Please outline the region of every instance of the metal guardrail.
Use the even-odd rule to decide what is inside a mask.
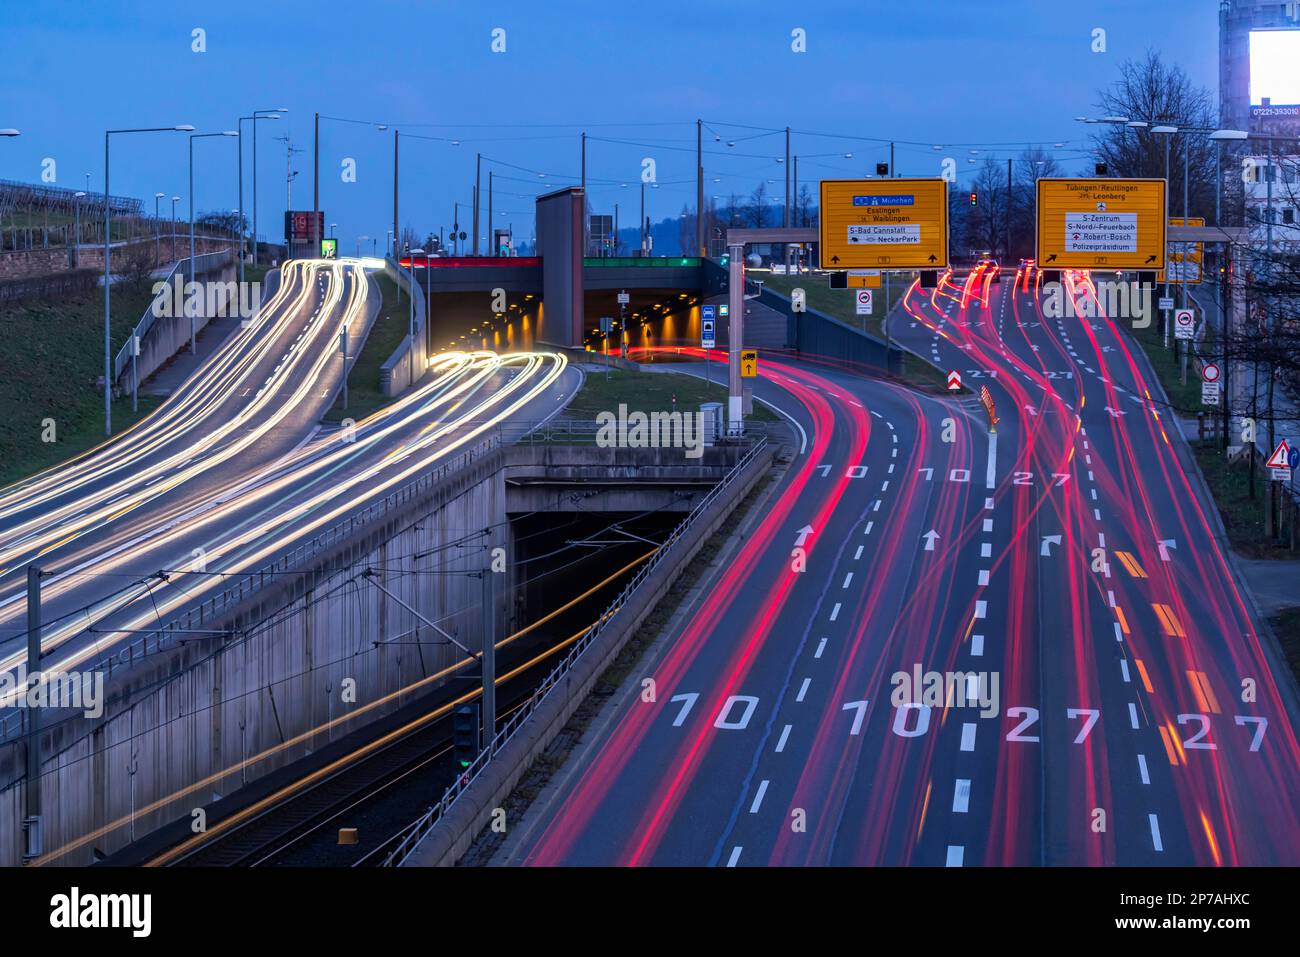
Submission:
[[[194,259],[195,267],[192,271],[187,267],[190,262],[189,256],[177,262],[162,281],[168,285],[155,296],[115,357],[113,372],[113,381],[117,382],[121,379],[129,365],[131,357],[131,345],[135,337],[144,338],[153,326],[156,318],[155,306],[161,300],[170,299],[173,280],[178,272],[191,277],[212,268],[225,265],[234,260],[234,251],[230,249],[198,255]]]
[[[690,528],[738,478],[769,443],[764,436],[742,457],[724,479],[711,489],[673,530],[648,562],[644,563],[591,627],[573,646],[569,652],[538,686],[530,697],[500,728],[488,747],[479,753],[471,764],[444,793],[440,801],[409,826],[401,839],[379,866],[399,866],[409,857],[416,847],[479,776],[605,630],[638,587],[666,561],[670,560],[675,546]]]

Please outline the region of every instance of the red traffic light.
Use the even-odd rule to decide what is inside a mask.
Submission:
[[[970,194],[970,205],[973,207],[977,205],[977,193],[973,190]]]

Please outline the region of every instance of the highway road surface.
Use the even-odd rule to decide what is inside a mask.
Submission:
[[[110,444],[0,494],[0,637],[0,672],[16,669],[25,656],[25,563],[35,561],[44,569],[42,665],[47,672],[93,666],[150,627],[222,588],[226,574],[255,569],[456,455],[481,444],[506,419],[542,420],[564,406],[581,380],[557,353],[444,353],[430,358],[430,373],[416,389],[360,422],[318,434],[318,421],[332,401],[342,373],[336,338],[343,322],[359,329],[378,309],[377,293],[359,265],[344,263],[292,263],[276,297],[250,326],[237,333],[152,415]]]
[[[700,598],[676,619],[518,825],[493,862],[538,865],[1297,865],[1300,861],[1298,709],[1293,684],[1263,637],[1221,544],[1217,524],[1145,360],[1114,318],[1051,318],[1043,315],[1039,273],[979,268],[964,276],[944,275],[938,291],[910,290],[892,324],[901,342],[994,400],[996,427],[977,398],[938,398],[824,366],[761,354],[757,392],[797,421],[805,447],[704,583]],[[1069,295],[1096,298],[1088,276],[1067,275]]]

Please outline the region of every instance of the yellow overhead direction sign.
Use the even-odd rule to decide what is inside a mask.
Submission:
[[[1046,178],[1037,180],[1037,264],[1042,268],[1104,268],[1138,270],[1159,270],[1164,268],[1166,255],[1166,183],[1164,179]]]
[[[945,268],[949,263],[947,182],[940,178],[822,180],[820,186],[820,264],[823,269],[914,269]]]
[[[1177,283],[1198,284],[1202,282],[1202,269],[1204,258],[1204,242],[1191,243],[1173,242],[1169,246],[1167,270],[1168,282]],[[1205,227],[1204,217],[1191,217],[1187,219],[1172,217],[1168,220],[1169,226],[1182,226]],[[1158,281],[1164,281],[1164,277],[1158,277]]]

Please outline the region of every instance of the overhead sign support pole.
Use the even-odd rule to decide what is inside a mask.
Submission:
[[[744,290],[744,255],[745,245],[741,244],[728,244],[729,263],[728,292],[729,309],[728,324],[729,389],[728,394],[728,436],[738,436],[743,434],[743,386],[740,357],[743,341],[745,307]]]

